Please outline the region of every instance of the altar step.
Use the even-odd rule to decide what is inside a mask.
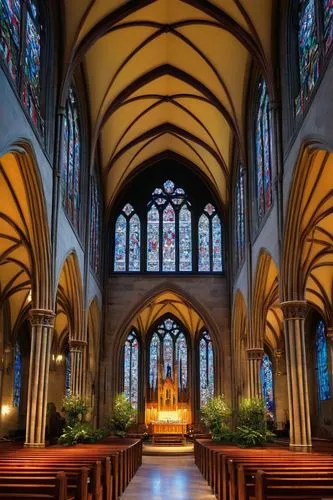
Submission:
[[[154,434],[152,440],[153,444],[159,444],[165,446],[171,446],[180,445],[180,446],[184,444],[184,436],[181,434]]]

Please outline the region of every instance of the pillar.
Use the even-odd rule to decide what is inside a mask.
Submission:
[[[31,332],[31,347],[27,405],[26,434],[25,447],[45,447],[45,433],[48,387],[49,369],[54,319],[55,315],[53,311],[40,309],[35,309],[30,311]]]
[[[310,451],[312,446],[311,437],[309,404],[307,374],[305,346],[304,323],[307,310],[307,305],[306,301],[288,301],[281,304],[284,317],[284,325],[287,375],[290,428],[290,449],[296,451]]]
[[[327,345],[328,361],[328,366],[329,380],[331,393],[331,397],[332,397],[333,391],[333,327],[331,326],[327,327],[326,334]]]
[[[286,365],[285,360],[285,354],[284,350],[280,349],[276,349],[274,352],[274,357],[275,361],[274,366],[274,371],[273,386],[274,396],[275,412],[276,426],[278,430],[284,430],[286,425],[287,416],[288,410],[288,398],[285,389],[287,385]]]
[[[262,358],[263,360],[264,350],[261,348],[248,348],[247,351],[248,362],[249,384],[249,398],[258,397],[262,397],[262,386],[260,374],[261,366]]]
[[[83,397],[84,378],[86,375],[86,371],[84,363],[85,358],[84,353],[87,343],[86,341],[81,340],[71,339],[69,342],[70,353],[71,357],[71,395]]]

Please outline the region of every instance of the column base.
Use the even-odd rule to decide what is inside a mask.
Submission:
[[[312,450],[312,444],[310,445],[303,445],[293,444],[289,444],[289,447],[290,451],[303,452],[311,452]]]
[[[31,448],[45,448],[45,443],[31,443],[25,442],[24,445],[24,447]]]

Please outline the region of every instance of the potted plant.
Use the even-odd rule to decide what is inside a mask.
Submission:
[[[212,435],[212,439],[218,441],[232,441],[232,432],[230,428],[230,423],[232,412],[225,400],[225,397],[222,395],[210,399],[207,404],[203,407],[202,412],[202,419],[203,421],[210,431]]]
[[[135,422],[135,418],[136,412],[129,401],[127,399],[124,393],[119,393],[121,394],[116,395],[113,402],[113,409],[110,417],[108,422],[108,426],[113,433],[117,436],[122,437],[126,437],[128,427]]]
[[[62,410],[66,415],[67,425],[71,425],[75,424],[79,422],[83,422],[88,412],[88,407],[82,399],[78,396],[71,395],[64,398],[62,405]]]
[[[247,399],[245,398],[240,403],[238,414],[238,424],[236,428],[235,437],[236,443],[243,447],[252,447],[265,444],[266,442],[271,441],[274,435],[267,427],[267,409],[263,398],[251,398]]]

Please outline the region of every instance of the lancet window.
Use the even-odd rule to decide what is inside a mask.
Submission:
[[[140,262],[141,256],[141,227],[140,220],[133,207],[131,204],[127,203],[123,208],[121,213],[116,220],[115,233],[114,271],[130,271],[132,272],[140,271],[141,266]]]
[[[77,97],[74,88],[70,87],[66,105],[63,128],[62,174],[63,196],[64,208],[69,218],[78,232],[80,232],[80,208],[81,198],[80,200],[81,191],[80,187],[81,183],[81,143],[80,124]]]
[[[214,355],[212,342],[210,336],[207,331],[203,331],[200,337],[199,342],[199,360],[200,382],[200,408],[203,408],[214,395]]]
[[[66,397],[70,396],[71,392],[71,354],[69,349],[68,346],[65,352],[65,395]]]
[[[102,204],[100,188],[96,178],[92,176],[91,193],[91,210],[90,233],[90,263],[91,267],[96,275],[100,275],[101,259],[101,230]]]
[[[244,183],[244,177],[241,165],[238,171],[238,175],[236,187],[236,214],[235,221],[236,229],[235,233],[236,253],[236,267],[238,268],[242,261],[243,261],[245,249],[245,206]]]
[[[262,79],[259,84],[258,93],[258,104],[255,127],[255,167],[256,189],[257,215],[259,223],[272,205],[272,141],[271,118],[266,82]]]
[[[319,320],[316,327],[316,357],[317,379],[318,395],[319,401],[331,399],[331,391],[329,382],[328,363],[328,358],[327,343],[325,329],[325,325],[323,321]]]
[[[13,407],[20,407],[21,396],[22,380],[22,356],[19,343],[18,342],[15,344],[14,355],[14,367],[13,396]]]
[[[262,391],[263,398],[265,402],[267,410],[271,418],[274,418],[274,404],[273,381],[273,372],[272,363],[268,354],[265,351],[261,364],[261,372],[260,370],[261,375]]]
[[[210,203],[205,206],[204,210],[199,219],[198,226],[198,268],[199,272],[223,272],[222,245],[222,224],[214,206]]]
[[[133,408],[137,409],[138,405],[138,398],[139,362],[139,345],[138,341],[137,336],[134,329],[128,336],[125,342],[124,349],[124,391],[125,395],[128,400],[132,404]]]
[[[42,136],[44,132],[44,122],[41,113],[41,42],[42,26],[40,18],[39,6],[37,0],[0,0],[0,55],[20,95],[22,102],[28,113],[31,120]]]

